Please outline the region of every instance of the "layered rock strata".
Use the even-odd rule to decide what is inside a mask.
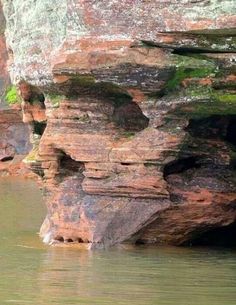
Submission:
[[[48,214],[40,232],[45,242],[86,243],[92,247],[113,245],[121,242],[168,244],[179,245],[192,242],[205,233],[217,228],[234,226],[236,218],[236,174],[235,170],[236,92],[235,80],[236,42],[236,1],[187,1],[117,1],[113,0],[93,1],[37,1],[3,0],[7,23],[7,41],[12,53],[10,69],[12,80],[19,85],[23,100],[23,109],[25,121],[32,124],[34,134],[38,140],[26,164],[41,176],[44,183]],[[38,115],[32,115],[31,104],[38,108]]]
[[[7,109],[3,110],[0,110],[0,176],[11,175],[24,175],[28,174],[27,169],[22,162],[24,158],[28,153],[30,149],[30,143],[29,141],[30,133],[29,129],[22,121],[21,111],[16,109]]]
[[[4,33],[5,27],[5,19],[2,11],[2,7],[0,3],[0,176],[11,175],[22,175],[29,174],[29,172],[22,162],[24,158],[28,153],[30,149],[30,141],[29,143],[30,132],[27,126],[23,124],[22,119],[21,108],[19,105],[15,105],[11,109],[7,104],[5,100],[7,90],[10,86],[10,79],[9,74],[7,70],[7,63],[8,57],[7,50]]]

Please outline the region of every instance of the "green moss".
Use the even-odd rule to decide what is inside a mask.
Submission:
[[[206,86],[200,86],[192,85],[194,86],[189,86],[189,87],[183,90],[181,94],[192,99],[197,99],[195,100],[204,99],[211,99],[213,94],[213,90],[212,87]]]
[[[181,83],[184,79],[191,78],[202,78],[208,76],[212,73],[212,69],[207,67],[203,68],[196,68],[198,69],[191,68],[179,67],[176,72],[172,79],[171,79],[168,81],[166,89],[169,90],[173,90],[177,88]]]
[[[226,103],[230,103],[228,104],[235,103],[235,108],[236,106],[236,94],[228,93],[220,93],[214,92],[212,95],[212,96],[217,102]]]
[[[19,94],[18,94],[16,86],[12,86],[8,88],[5,95],[5,99],[8,104],[11,105],[18,103],[22,102],[21,101]]]
[[[195,58],[187,56],[183,56],[175,55],[174,59],[176,63],[176,71],[172,78],[168,81],[166,87],[166,91],[173,91],[177,89],[181,84],[184,79],[191,78],[203,78],[211,75],[215,73],[216,71],[216,67],[214,62],[210,60],[207,60],[199,58]]]
[[[213,105],[205,104],[201,103],[203,104],[196,104],[191,115],[191,117],[206,117],[212,115],[225,115],[229,114],[236,113],[235,109],[231,107],[227,107],[227,108],[222,107],[222,104],[218,103],[214,103]]]
[[[202,99],[209,100],[220,103],[230,104],[235,103],[235,108],[236,106],[236,95],[235,91],[225,90],[216,90],[209,86],[195,85],[191,86],[190,86],[182,91],[181,94],[184,96],[186,96],[197,100]]]
[[[189,104],[180,106],[177,112],[182,115],[186,115],[188,117],[192,117],[197,118],[206,117],[212,115],[229,115],[236,114],[236,95],[234,90],[233,92],[222,90],[214,90],[213,88],[206,86],[193,86],[186,89],[181,92],[181,96],[189,98]]]
[[[62,101],[65,97],[61,95],[53,94],[48,94],[47,99],[48,97],[48,99],[51,103],[53,106],[53,108],[58,108],[60,105],[61,99]]]
[[[89,75],[77,75],[72,77],[72,81],[76,82],[78,85],[87,87],[90,86],[94,85],[95,83],[95,78],[93,76]]]
[[[189,106],[183,106],[176,112],[182,115],[184,115],[191,118],[202,118],[207,117],[213,115],[229,115],[236,114],[236,106],[231,104],[225,105],[221,102],[215,102],[213,101],[207,102],[203,101],[205,102],[198,102],[193,105]]]

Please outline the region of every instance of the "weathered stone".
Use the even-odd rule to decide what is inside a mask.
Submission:
[[[3,0],[7,23],[7,42],[14,55],[10,67],[12,80],[19,85],[23,102],[24,121],[32,125],[33,149],[25,161],[29,167],[43,178],[48,214],[40,232],[45,242],[88,242],[92,247],[113,245],[122,242],[131,242],[183,244],[211,229],[232,224],[236,219],[235,145],[234,134],[236,130],[235,39],[236,1],[187,1],[118,1],[114,0],[92,1],[37,1]]]
[[[0,110],[0,131],[1,129],[0,138],[0,175],[13,175],[26,174],[27,170],[22,163],[23,158],[27,155],[31,147],[29,141],[30,132],[27,126],[23,124],[22,119],[21,113],[19,110],[8,109],[4,110]]]
[[[4,98],[7,87],[8,86],[10,82],[10,78],[7,69],[7,61],[8,57],[5,39],[4,33],[5,27],[5,19],[2,10],[2,5],[0,2],[0,109],[6,106],[4,103]]]

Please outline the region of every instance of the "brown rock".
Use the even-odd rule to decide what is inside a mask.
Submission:
[[[0,110],[0,128],[1,132],[0,137],[0,175],[28,175],[30,174],[22,162],[22,161],[29,151],[31,146],[29,142],[29,137],[30,133],[28,127],[22,123],[22,119],[21,112],[18,110],[8,109],[10,110]]]
[[[108,246],[123,242],[166,243],[178,245],[187,243],[207,231],[235,223],[236,218],[235,149],[236,116],[235,99],[235,4],[230,1],[178,1],[118,1],[114,0],[104,1],[55,1],[51,3],[42,1],[36,6],[26,0],[23,5],[18,0],[4,1],[8,30],[10,44],[14,54],[14,61],[11,66],[15,80],[20,79],[19,88],[24,101],[22,105],[24,121],[31,125],[33,149],[25,161],[29,167],[41,177],[44,184],[48,213],[40,233],[46,243],[89,243],[91,247]],[[15,34],[11,12],[12,4],[21,16],[34,16],[30,31],[27,18],[21,18],[19,31]]]

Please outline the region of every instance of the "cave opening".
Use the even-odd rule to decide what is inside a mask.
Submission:
[[[13,160],[15,158],[12,156],[7,156],[3,158],[0,160],[2,162],[8,162]]]
[[[226,143],[232,152],[231,156],[230,167],[234,169],[236,168],[236,161],[234,157],[236,150],[236,115],[214,115],[198,119],[190,119],[188,125],[185,129],[191,136],[193,138],[200,138],[208,140],[214,139],[212,140],[222,141]]]
[[[34,121],[33,124],[33,133],[38,135],[41,136],[42,136],[45,130],[47,125],[46,121],[38,122],[40,121]]]
[[[233,223],[227,226],[217,227],[218,228],[213,228],[205,232],[200,233],[196,234],[196,236],[184,243],[183,246],[202,246],[207,247],[205,246],[216,247],[235,248],[236,246],[236,222]]]
[[[164,179],[165,179],[170,175],[175,174],[179,174],[184,172],[190,169],[194,168],[196,169],[201,167],[200,161],[200,157],[198,156],[192,156],[188,157],[175,160],[165,165],[164,170],[163,168]]]
[[[228,125],[226,131],[226,133],[225,140],[232,144],[236,146],[236,115],[231,115],[229,118]]]
[[[216,138],[225,137],[226,135],[227,128],[229,121],[229,117],[227,116],[217,115],[213,115],[211,116],[198,119],[190,119],[188,125],[185,130],[193,137],[205,138],[212,139]]]
[[[43,93],[39,92],[35,91],[37,92],[32,92],[32,94],[29,98],[29,100],[28,100],[31,105],[38,104],[39,104],[42,109],[46,109],[45,102],[45,97]]]
[[[60,177],[67,177],[76,175],[78,176],[82,176],[82,174],[85,169],[84,163],[82,162],[77,161],[73,159],[63,151],[60,151],[59,154],[59,167]]]
[[[129,103],[125,103],[121,105],[117,106],[115,106],[114,111],[112,117],[112,121],[119,127],[123,129],[128,132],[137,132],[143,130],[148,127],[149,123],[149,119],[144,115],[140,107],[134,102],[130,101]]]
[[[236,146],[236,115],[213,115],[208,117],[197,119],[190,119],[188,125],[185,130],[189,132],[189,133],[192,137],[207,138],[209,139],[220,138],[225,141],[229,142],[231,144]]]

